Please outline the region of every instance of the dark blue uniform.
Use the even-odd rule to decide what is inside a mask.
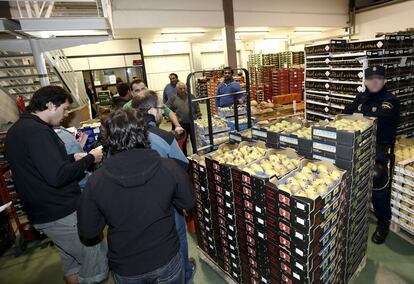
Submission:
[[[377,93],[372,93],[367,90],[363,94],[358,94],[353,103],[345,108],[344,114],[361,113],[365,116],[373,117],[377,118],[377,135],[376,144],[377,142],[376,162],[381,164],[386,167],[388,162],[387,151],[388,147],[392,145],[395,141],[397,125],[398,125],[400,105],[398,98],[390,93],[384,88]],[[375,214],[378,220],[379,224],[388,222],[391,218],[391,208],[390,203],[391,191],[390,186],[388,186],[381,190],[374,190],[372,196],[372,200]]]

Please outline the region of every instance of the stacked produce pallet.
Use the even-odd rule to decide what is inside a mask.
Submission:
[[[346,170],[348,174],[349,189],[346,193],[345,217],[340,225],[346,228],[345,241],[345,250],[343,256],[344,261],[342,267],[344,274],[344,279],[346,284],[356,271],[360,262],[362,262],[366,254],[368,238],[368,230],[369,194],[373,186],[372,182],[373,180],[372,171],[375,161],[375,147],[376,125],[373,120],[362,117],[362,115],[339,115],[335,120],[328,123],[312,127],[312,146],[313,158],[330,161],[340,168]]]
[[[239,229],[237,228],[236,203],[236,193],[233,189],[232,168],[235,164],[240,165],[244,165],[250,160],[254,160],[256,155],[265,151],[263,148],[242,144],[242,147],[233,149],[229,148],[221,151],[223,154],[206,157],[207,173],[210,178],[211,176],[212,182],[209,182],[217,204],[217,211],[218,221],[215,225],[216,230],[219,232],[217,240],[218,244],[217,249],[217,262],[220,267],[239,283],[242,281],[242,256],[244,243],[240,243],[238,237]],[[239,158],[237,161],[235,157]]]
[[[394,171],[392,187],[392,197],[391,195],[393,231],[412,243],[414,243],[414,139],[401,138],[397,140],[395,152],[396,160]]]
[[[305,84],[306,118],[312,120],[333,119],[335,115],[342,113],[344,108],[351,103],[357,94],[365,91],[364,69],[370,66],[383,66],[386,70],[386,89],[400,99],[401,105],[401,114],[397,134],[412,135],[414,128],[414,103],[412,99],[414,92],[414,36],[405,34],[389,34],[374,39],[353,41],[339,40],[332,40],[326,44],[310,45],[305,47],[306,57],[306,80]]]
[[[283,52],[279,53],[279,67],[282,68],[289,68],[292,64],[292,52],[286,51],[288,52]]]
[[[346,44],[346,40],[331,40],[329,43],[325,44],[310,45],[305,47],[306,60],[305,75],[305,98],[306,118],[310,120],[333,119],[334,115],[329,112],[331,111],[330,104],[330,76],[331,49],[338,50]],[[352,102],[353,97],[351,97]]]
[[[300,52],[292,52],[292,65],[294,66],[303,65],[305,62],[304,57],[305,59],[304,54],[304,52],[302,51],[298,51]]]
[[[216,216],[217,207],[213,193],[209,186],[207,179],[207,171],[204,159],[194,155],[190,161],[192,174],[193,187],[195,191],[196,201],[196,216],[195,223],[198,247],[206,253],[213,261],[217,262],[216,235],[214,234],[213,223],[217,221],[217,214]]]
[[[196,155],[191,157],[192,161],[205,161],[207,168],[207,181],[210,192],[210,204],[216,204],[209,212],[218,218],[213,224],[217,256],[214,262],[237,283],[347,283],[364,264],[368,234],[368,194],[372,187],[372,174],[375,139],[375,126],[374,121],[357,116],[339,116],[335,122],[309,125],[293,120],[288,121],[280,120],[267,127],[266,138],[267,146],[262,142],[243,142],[231,145],[222,145],[218,151],[201,157]],[[293,149],[280,149],[279,147],[295,146],[299,137],[304,137],[312,146],[303,150],[307,157],[320,158],[322,161],[308,160],[299,155],[300,146]],[[253,141],[261,137],[253,129],[250,135],[241,136]],[[277,149],[269,148],[269,138],[279,136],[273,141],[278,141]]]
[[[276,69],[272,71],[272,79],[271,79],[273,91],[273,95],[276,96],[281,95],[285,95],[290,93],[289,84],[289,69]]]
[[[302,68],[290,68],[289,71],[289,92],[292,94],[303,94],[303,89],[304,73],[304,69]]]
[[[345,229],[340,223],[344,216],[346,203],[345,198],[348,187],[346,173],[327,161],[313,162],[309,160],[302,160],[299,169],[280,180],[272,178],[266,187],[266,217],[269,247],[270,262],[277,272],[271,276],[271,283],[344,283],[341,278]]]

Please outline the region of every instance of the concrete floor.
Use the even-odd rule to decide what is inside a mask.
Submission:
[[[370,283],[383,284],[405,284],[414,283],[414,247],[410,244],[396,235],[391,233],[385,245],[378,246],[370,243],[368,247],[368,255],[366,268],[361,273],[356,282],[358,284],[366,284]],[[0,257],[0,284],[55,284],[64,283],[61,276],[60,267],[60,258],[55,248],[51,247],[42,248],[37,243],[32,243],[27,252],[23,255],[15,257],[13,249],[9,250],[6,254]],[[196,244],[194,236],[189,236],[189,244],[190,256],[194,256],[198,264],[196,274],[192,283],[197,284],[217,284],[226,283],[209,266],[200,261],[197,253]],[[106,284],[113,284],[113,280],[109,279]],[[374,228],[370,226],[371,234]]]

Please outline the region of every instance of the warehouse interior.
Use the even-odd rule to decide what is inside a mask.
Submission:
[[[313,100],[318,93],[325,94],[323,88],[306,84],[306,70],[313,70],[308,61],[318,57],[324,58],[325,54],[312,51],[312,46],[332,45],[332,40],[351,42],[364,41],[385,35],[409,34],[414,40],[414,0],[335,0],[297,0],[289,1],[259,0],[255,1],[241,0],[177,1],[156,0],[112,0],[28,1],[12,0],[0,2],[0,125],[9,127],[18,120],[23,108],[27,107],[34,92],[41,86],[52,84],[62,85],[71,92],[74,99],[65,127],[78,127],[93,118],[93,107],[87,96],[87,89],[90,84],[95,94],[106,92],[117,94],[118,77],[128,84],[139,78],[161,97],[172,72],[188,86],[190,93],[196,93],[200,75],[210,71],[213,77],[225,67],[230,65],[236,72],[235,77],[241,77],[242,87],[249,86],[251,100],[265,109],[269,103],[280,114],[306,113],[308,120],[332,119],[345,107],[330,111],[336,107]],[[414,201],[405,227],[394,226],[385,244],[377,245],[370,241],[377,225],[373,211],[368,216],[369,230],[364,265],[350,283],[403,284],[414,283],[413,267],[414,259]],[[59,253],[47,239],[28,243],[23,253],[11,247],[0,256],[0,282],[4,284],[27,283],[63,283]],[[286,98],[286,103],[267,95],[265,75],[258,75],[274,57],[266,55],[277,54],[279,59],[286,54],[294,55],[301,54],[301,64],[280,63],[280,69],[298,68],[305,76],[300,82],[300,97],[293,96],[294,91],[282,93]],[[196,272],[190,283],[198,284],[217,283],[238,283],[214,261],[203,258],[195,229],[187,233],[190,257],[196,258]],[[414,133],[413,111],[407,113],[404,127],[399,129],[402,139],[411,138]],[[414,158],[410,139],[405,145],[395,149],[403,153],[403,149],[411,147],[405,158],[411,166]],[[203,102],[200,106],[204,120],[211,115],[210,104]],[[410,60],[414,54],[412,45],[408,54],[397,54],[399,60]],[[160,127],[167,131],[171,131],[171,121],[165,118]],[[342,282],[292,282],[281,280],[271,283],[346,283]],[[217,142],[210,135],[202,144],[207,147]],[[408,109],[412,105],[413,84],[406,104]],[[225,15],[231,1],[232,21]],[[224,135],[217,136],[221,144],[223,136],[229,140],[227,127]],[[105,283],[116,283],[111,274]],[[194,148],[189,144],[183,146],[195,154]],[[414,190],[407,192],[407,196],[414,200]],[[248,118],[249,127],[257,120]],[[277,84],[270,87],[273,92],[278,88]],[[264,112],[256,115],[270,116]],[[246,141],[241,133],[240,141]],[[250,76],[250,82],[246,76],[246,71]],[[410,73],[412,83],[414,74]]]

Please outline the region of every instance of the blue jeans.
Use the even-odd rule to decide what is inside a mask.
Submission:
[[[169,263],[153,271],[137,276],[120,276],[114,273],[114,279],[116,284],[184,284],[184,275],[183,262],[181,254],[177,253],[170,261]]]
[[[180,243],[180,252],[183,258],[185,273],[185,283],[188,283],[192,276],[193,270],[193,266],[189,260],[188,253],[188,244],[186,232],[186,222],[184,216],[180,215],[176,210],[175,213],[175,219],[176,229],[179,237]]]

